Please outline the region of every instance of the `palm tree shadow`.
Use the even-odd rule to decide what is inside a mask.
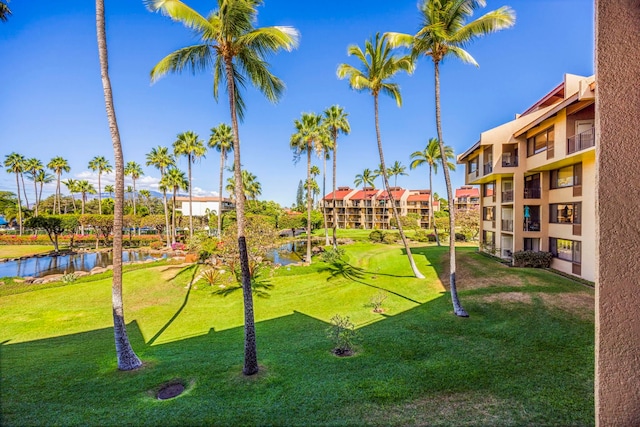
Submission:
[[[264,273],[261,269],[259,269],[253,272],[255,273],[251,279],[252,294],[257,297],[262,298],[269,298],[270,296],[269,291],[275,287],[268,278],[263,277]],[[238,277],[234,286],[226,286],[212,292],[211,294],[226,297],[242,289],[242,285]]]
[[[421,304],[421,303],[406,296],[382,287],[371,284],[364,281],[365,275],[372,273],[358,267],[354,266],[346,262],[341,261],[337,261],[328,265],[328,266],[319,268],[318,272],[329,272],[329,276],[326,281],[334,280],[338,278],[344,278],[364,285],[373,288],[393,294],[399,297],[417,304]],[[396,277],[406,277],[404,276],[398,276],[385,274],[387,276]],[[381,275],[385,275],[384,274],[375,273]]]
[[[179,271],[171,280],[175,279],[177,277],[183,273],[191,269],[193,270],[191,278],[187,286],[187,292],[184,299],[182,304],[174,314],[156,334],[151,338],[147,344],[151,346],[178,317],[186,306],[188,302],[191,290],[196,277],[196,273],[198,272],[199,268],[198,264],[193,265],[195,266],[190,266]]]

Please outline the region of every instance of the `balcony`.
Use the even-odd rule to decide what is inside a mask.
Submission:
[[[567,139],[567,154],[572,154],[579,151],[595,146],[595,128],[592,128],[579,134],[573,136]]]
[[[502,161],[501,163],[502,167],[517,167],[518,165],[518,159],[517,155],[510,153],[503,153],[502,156]]]
[[[541,188],[539,187],[529,187],[524,189],[524,198],[527,199],[539,199],[541,196]]]
[[[483,175],[487,175],[493,172],[493,167],[491,162],[488,162],[483,165]]]
[[[513,202],[513,190],[510,190],[506,191],[502,191],[501,195],[501,199],[503,203],[509,202]]]
[[[523,230],[525,231],[529,231],[536,232],[540,231],[540,223],[539,219],[532,219],[526,218],[525,217]]]
[[[501,227],[502,231],[513,232],[513,219],[505,219],[501,220]]]

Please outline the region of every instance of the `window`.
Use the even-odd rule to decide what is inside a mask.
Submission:
[[[554,143],[554,129],[555,128],[551,127],[534,136],[527,139],[527,156],[529,157],[547,150],[546,148],[553,149]]]
[[[479,158],[477,157],[473,159],[468,161],[467,167],[468,169],[468,174],[475,173],[477,174],[478,170],[478,168]]]
[[[555,238],[550,238],[550,250],[553,256],[564,260],[579,264],[581,263],[581,242],[577,241]]]
[[[495,233],[491,231],[489,231],[483,230],[483,244],[487,247],[493,249],[495,246]]]
[[[551,189],[563,188],[581,185],[582,166],[580,162],[579,164],[572,165],[551,171],[551,176],[550,183]]]
[[[490,197],[494,196],[495,192],[495,181],[491,182],[490,182],[483,185],[483,197]]]
[[[483,220],[489,221],[493,221],[495,217],[495,207],[491,206],[492,207],[483,207]]]
[[[524,238],[524,250],[527,251],[534,251],[538,252],[540,249],[540,239],[536,238]]]
[[[575,224],[581,224],[581,203],[567,203],[565,204],[550,204],[550,213],[549,222],[552,223]]]

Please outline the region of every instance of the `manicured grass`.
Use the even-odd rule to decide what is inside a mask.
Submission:
[[[53,251],[53,245],[0,245],[0,259],[12,258],[16,258],[24,256],[29,256],[38,254],[43,253],[47,253]]]
[[[0,362],[2,386],[2,425],[534,425],[593,425],[593,290],[545,271],[508,268],[476,254],[472,248],[459,249],[459,297],[472,317],[463,320],[452,315],[450,299],[438,277],[446,277],[446,248],[431,246],[414,248],[415,259],[427,280],[413,279],[400,247],[358,243],[347,246],[348,264],[337,266],[319,262],[307,267],[282,267],[262,283],[269,297],[255,299],[260,374],[248,378],[241,375],[243,343],[241,292],[212,295],[212,288],[202,282],[187,286],[197,274],[194,267],[183,270],[154,267],[125,273],[125,300],[129,337],[146,366],[137,372],[116,371],[111,319],[109,278],[2,297],[0,304]],[[358,326],[360,338],[355,357],[335,358],[325,334],[331,315],[349,315]],[[186,393],[166,402],[153,397],[160,384],[178,378],[188,387]],[[388,294],[382,314],[373,313],[367,303],[381,289]]]

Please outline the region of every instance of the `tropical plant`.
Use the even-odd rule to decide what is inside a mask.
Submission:
[[[160,186],[163,191],[170,189],[173,191],[172,203],[173,207],[172,212],[172,230],[171,234],[172,238],[172,244],[176,243],[176,199],[178,190],[187,190],[189,187],[189,183],[183,171],[171,166],[166,171],[160,182]]]
[[[109,194],[112,199],[114,194],[115,190],[113,185],[106,185],[104,190]]]
[[[246,246],[244,206],[242,187],[240,144],[238,117],[242,119],[244,115],[244,103],[240,91],[247,78],[272,102],[278,100],[284,88],[284,84],[268,70],[267,55],[283,49],[290,51],[297,46],[298,32],[292,27],[273,27],[255,28],[258,7],[262,4],[262,0],[218,0],[218,8],[205,18],[179,0],[144,0],[151,11],[160,11],[176,21],[181,22],[198,36],[202,43],[177,50],[160,61],[151,71],[152,81],[170,72],[180,72],[184,70],[203,71],[213,66],[213,95],[217,101],[220,82],[226,83],[233,132],[234,170],[236,200],[237,234],[241,268],[245,318],[245,360],[243,370],[244,375],[252,375],[258,372],[257,353],[251,284]]]
[[[129,161],[124,168],[124,176],[131,176],[133,184],[133,193],[132,197],[133,205],[133,215],[136,215],[136,198],[137,200],[136,183],[137,179],[145,173],[142,170],[141,165],[134,161]]]
[[[361,63],[361,70],[348,64],[342,64],[338,67],[337,74],[340,79],[348,78],[351,88],[360,91],[367,90],[373,95],[376,136],[384,185],[387,192],[398,227],[399,232],[411,267],[414,274],[417,278],[425,278],[418,269],[414,261],[405,235],[402,229],[397,208],[392,194],[389,190],[389,186],[385,164],[379,125],[378,103],[380,92],[393,97],[399,107],[402,102],[399,86],[395,83],[387,81],[401,71],[412,72],[413,66],[411,59],[407,56],[396,57],[392,53],[391,48],[384,38],[378,33],[374,38],[366,41],[364,51],[356,45],[351,45],[348,49],[348,54],[357,58]]]
[[[256,200],[257,196],[261,195],[261,184],[257,181],[257,177],[252,173],[246,170],[242,170],[241,177],[242,175],[242,197],[243,201],[252,200]],[[230,194],[231,198],[235,200],[236,191],[235,186],[236,182],[234,178],[232,177],[227,179],[227,183],[225,190]]]
[[[18,201],[17,205],[18,211],[18,217],[17,217],[19,228],[19,233],[21,236],[23,231],[23,227],[22,204],[20,194],[20,176],[24,169],[24,164],[25,160],[24,156],[14,152],[10,154],[5,156],[4,166],[8,169],[6,169],[7,173],[15,173],[16,177],[17,197]]]
[[[367,187],[375,188],[375,182],[376,174],[369,169],[370,168],[365,168],[362,173],[356,175],[354,181],[354,185],[357,187],[362,185],[363,189]]]
[[[349,316],[342,316],[336,313],[330,320],[331,326],[326,330],[327,336],[332,342],[334,346],[332,350],[333,353],[338,356],[348,356],[352,355],[356,341],[358,340],[359,336],[354,324],[351,321]]]
[[[78,180],[73,179],[69,178],[69,179],[62,181],[62,182],[67,188],[71,196],[74,210],[74,214],[77,210],[77,209],[75,201],[74,193],[78,193]]]
[[[311,212],[312,208],[311,167],[311,151],[322,152],[322,146],[329,136],[327,130],[322,124],[322,117],[314,113],[303,113],[300,120],[296,119],[294,122],[296,132],[290,136],[290,148],[294,150],[294,162],[298,161],[302,153],[306,153],[307,161],[307,177],[306,181],[307,193],[307,243],[305,263],[311,265]]]
[[[99,208],[99,214],[102,215],[102,198],[101,196],[102,192],[101,181],[101,177],[102,173],[110,173],[114,170],[106,158],[103,156],[96,156],[90,161],[88,165],[89,169],[93,171],[98,173],[98,186]]]
[[[122,293],[122,239],[123,217],[124,185],[124,165],[121,142],[115,112],[111,84],[108,72],[108,61],[105,22],[104,0],[96,0],[96,24],[98,49],[102,84],[104,93],[106,112],[114,151],[115,191],[115,199],[113,239],[113,275],[112,298],[112,309],[114,324],[114,335],[118,370],[132,370],[141,367],[142,363],[131,347],[126,331]]]
[[[70,167],[67,160],[60,156],[55,156],[46,166],[55,173],[57,182],[55,196],[54,200],[53,213],[55,213],[57,205],[57,213],[60,214],[61,212],[61,191],[60,185],[62,172],[70,172]]]
[[[39,173],[44,170],[44,166],[40,160],[36,158],[31,158],[24,161],[24,172],[29,174],[27,178],[34,182],[34,193],[35,203],[34,201],[35,216],[38,216],[38,206],[39,200],[38,195],[36,178]]]
[[[332,140],[333,163],[332,168],[332,177],[333,181],[332,190],[333,234],[333,243],[334,249],[337,249],[337,220],[336,197],[337,154],[338,146],[337,139],[339,133],[348,134],[350,131],[350,125],[347,119],[348,114],[344,112],[344,108],[334,105],[324,111],[323,124],[328,130]]]
[[[225,162],[226,161],[228,152],[233,150],[233,135],[232,128],[223,122],[216,127],[211,129],[211,135],[208,143],[209,147],[217,150],[220,154],[219,188],[219,211],[217,215],[217,235],[219,239],[221,239],[222,233],[222,197]]]
[[[8,3],[9,0],[5,0],[7,1],[0,1],[0,21],[5,22],[9,19],[8,18],[12,13],[7,3]]]
[[[397,187],[397,178],[400,174],[402,176],[407,176],[406,170],[406,166],[402,165],[399,161],[395,161],[393,165],[392,166],[388,168],[388,171],[389,177],[394,177],[394,187]]]
[[[427,165],[429,169],[429,228],[433,227],[436,240],[438,246],[441,245],[436,225],[433,219],[433,204],[434,196],[432,184],[432,173],[437,174],[438,163],[441,159],[441,153],[439,143],[436,138],[431,138],[428,142],[424,150],[414,152],[409,156],[412,160],[409,168],[414,169],[422,165]],[[449,160],[454,158],[454,153],[452,147],[448,146],[445,146],[446,166],[451,170],[455,170],[455,164]]]
[[[421,15],[420,30],[414,35],[399,33],[386,33],[391,45],[409,47],[414,60],[421,56],[429,56],[434,64],[435,98],[435,107],[437,134],[442,160],[447,159],[442,129],[440,97],[440,74],[439,65],[448,56],[454,56],[467,63],[478,65],[474,58],[464,49],[468,44],[478,38],[515,25],[515,13],[510,7],[504,6],[488,13],[468,23],[474,11],[486,5],[486,0],[426,0],[418,5]],[[455,274],[456,270],[455,239],[450,238],[450,288],[454,312],[457,316],[468,317],[468,313],[462,307],[458,299]],[[453,206],[454,202],[450,176],[448,168],[443,166],[449,206]],[[452,235],[455,228],[455,212],[450,208],[449,222]]]
[[[176,157],[181,156],[187,157],[188,169],[189,193],[189,232],[190,238],[193,237],[193,219],[192,196],[192,164],[198,159],[205,156],[206,151],[206,147],[197,134],[191,131],[188,131],[178,134],[177,139],[173,144],[174,154]]]
[[[161,172],[161,182],[168,167],[175,166],[175,158],[167,147],[158,146],[157,148],[152,148],[151,152],[146,155],[146,165],[156,167]],[[163,204],[165,219],[166,241],[167,247],[171,245],[170,238],[170,231],[168,215],[167,197],[166,192],[166,187],[162,187],[163,195]]]
[[[39,211],[39,204],[42,200],[42,193],[44,184],[50,183],[54,181],[55,177],[44,170],[41,170],[33,177],[34,181],[34,185],[37,184],[39,185],[39,188],[37,196],[36,213],[40,212]]]

